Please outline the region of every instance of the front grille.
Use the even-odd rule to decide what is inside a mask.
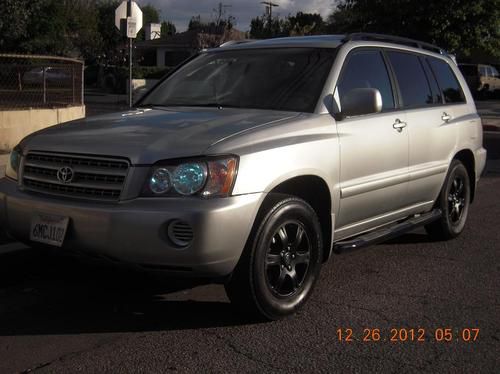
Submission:
[[[27,155],[24,163],[23,176],[23,184],[26,189],[41,193],[80,198],[113,201],[117,201],[120,197],[128,171],[129,164],[126,160],[74,155],[32,152]],[[64,182],[58,175],[61,169],[69,167],[72,172],[70,181]]]

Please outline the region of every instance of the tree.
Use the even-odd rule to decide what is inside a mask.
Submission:
[[[251,20],[250,29],[250,36],[257,39],[264,38],[270,38],[284,36],[288,36],[311,35],[323,33],[325,29],[325,23],[320,14],[314,13],[307,13],[299,12],[294,16],[289,15],[286,19],[282,19],[277,16],[270,18],[269,15],[262,15]]]
[[[342,0],[329,18],[328,31],[332,33],[368,32],[383,33],[404,36],[436,44],[456,54],[460,57],[469,57],[477,51],[483,51],[491,55],[500,57],[500,0],[457,0],[435,1],[409,0]]]
[[[10,51],[30,53],[59,54],[68,54],[71,50],[71,42],[66,36],[66,32],[65,9],[54,0],[49,0],[17,1],[7,0],[1,3],[0,9],[3,13],[2,20],[0,26],[0,32],[2,36],[1,45],[2,51]]]
[[[159,23],[160,21],[160,11],[152,5],[148,4],[149,5],[146,5],[141,8],[143,15],[143,24],[145,25],[151,23]]]
[[[142,7],[141,8],[141,9],[143,13],[143,24],[144,26],[151,23],[160,23],[160,10],[159,10],[152,5],[149,4]],[[145,32],[144,27],[138,32],[137,36],[137,40],[145,40]]]
[[[103,42],[99,27],[98,9],[96,5],[95,1],[77,0],[63,2],[64,10],[64,16],[66,21],[65,26],[65,31],[71,50],[85,59],[91,59],[95,56],[101,53]]]
[[[92,58],[101,52],[103,46],[103,40],[100,28],[100,11],[101,1],[98,5],[97,0],[5,0],[0,3],[0,13],[9,14],[9,17],[2,17],[0,21],[0,50],[6,52],[16,52],[38,54],[66,55]],[[106,21],[108,23],[113,19],[116,2],[101,2],[114,6],[112,13]],[[114,27],[112,21],[110,27]]]
[[[192,17],[188,25],[188,31],[192,31],[195,30],[200,32],[209,33],[216,33],[220,34],[232,29],[234,24],[234,17],[230,16],[226,18],[220,19],[217,21],[211,21],[207,22],[202,20],[200,15]]]
[[[188,27],[188,31],[195,30],[202,28],[204,24],[202,23],[200,14],[197,16],[192,16],[189,22]]]
[[[324,32],[325,26],[323,19],[320,14],[316,13],[307,13],[299,12],[294,16],[288,16],[288,31],[289,35],[294,36],[298,36],[320,34]]]
[[[280,18],[276,16],[271,18],[267,15],[263,15],[252,19],[250,25],[250,37],[255,39],[270,38],[285,36],[289,35],[289,25],[287,20]]]
[[[4,0],[0,2],[0,14],[4,14],[0,19],[0,51],[15,51],[19,41],[27,37],[28,33],[28,26],[33,15],[32,10],[30,6],[31,0]]]
[[[115,9],[119,6],[120,2],[119,0],[102,0],[97,3],[98,25],[98,32],[100,36],[99,52],[93,57],[100,61],[111,64],[117,64],[123,62],[124,58],[124,54],[121,48],[124,43],[124,38],[114,24]]]
[[[161,24],[161,37],[162,39],[166,39],[168,37],[176,34],[176,28],[174,24],[172,22],[168,21],[163,21]]]

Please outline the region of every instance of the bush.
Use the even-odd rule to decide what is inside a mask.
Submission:
[[[172,68],[158,67],[146,67],[138,66],[133,68],[133,78],[136,79],[159,79],[166,75],[171,69]]]
[[[100,85],[109,92],[113,93],[124,94],[127,90],[126,86],[129,75],[128,67],[120,66],[116,66],[112,67],[106,67],[104,74],[104,82]],[[139,66],[133,66],[133,79],[160,79],[166,75],[172,68],[145,67]]]

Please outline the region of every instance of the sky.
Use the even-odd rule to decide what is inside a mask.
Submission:
[[[170,21],[174,23],[178,31],[185,31],[192,16],[201,15],[202,19],[208,21],[214,18],[216,13],[214,9],[218,7],[219,0],[136,0],[140,6],[150,4],[161,10],[161,19]],[[330,14],[333,8],[334,0],[271,0],[280,6],[273,8],[273,13],[283,17],[289,14],[294,14],[299,11],[314,13],[319,13],[325,18]],[[225,0],[223,4],[232,6],[225,11],[229,14],[236,18],[236,28],[242,31],[248,31],[251,19],[264,13],[265,7],[260,0]]]

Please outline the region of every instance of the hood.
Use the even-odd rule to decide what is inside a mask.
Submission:
[[[175,108],[163,109],[155,108],[103,115],[70,122],[45,129],[28,136],[21,144],[24,151],[44,151],[127,157],[134,164],[151,164],[159,160],[203,155],[206,150],[213,144],[226,138],[262,125],[295,117],[297,113],[262,110],[202,108]]]

